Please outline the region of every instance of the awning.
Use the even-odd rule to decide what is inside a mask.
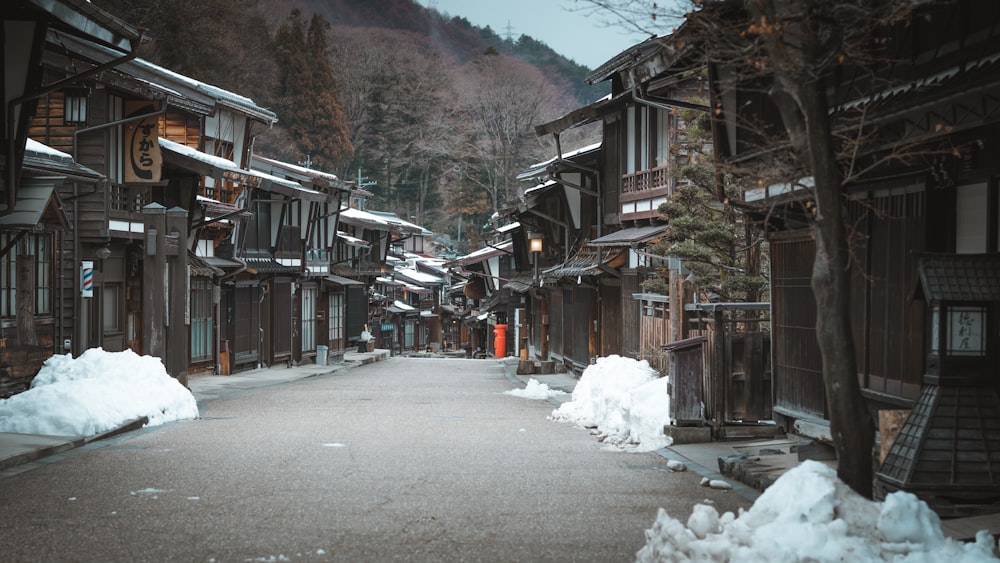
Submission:
[[[364,285],[364,283],[360,281],[335,275],[328,275],[324,277],[328,281],[342,286],[359,285]]]
[[[248,272],[254,274],[283,274],[296,275],[302,272],[300,269],[284,265],[271,258],[246,258],[247,268]]]
[[[392,305],[391,305],[386,308],[389,312],[396,313],[416,313],[419,311],[417,309],[398,300],[395,300]]]
[[[485,247],[466,255],[453,260],[450,264],[455,265],[466,266],[480,263],[489,259],[507,254],[512,254],[513,242],[510,240],[498,244]]]
[[[590,241],[589,240],[588,245],[594,247],[618,247],[629,246],[650,240],[660,235],[667,230],[668,225],[650,225],[652,226],[634,227],[626,228]]]
[[[348,246],[358,248],[371,248],[371,243],[365,240],[355,237],[348,235],[341,231],[337,231],[337,237]]]
[[[415,284],[409,283],[404,283],[404,289],[409,292],[420,294],[428,294],[433,293],[433,290]]]
[[[208,263],[206,259],[198,256],[189,250],[188,253],[188,265],[192,276],[203,277],[223,276],[225,272],[223,270]]]
[[[69,227],[68,221],[62,208],[55,186],[64,182],[66,177],[58,176],[54,177],[45,177],[23,178],[20,186],[17,190],[14,211],[0,217],[0,227],[14,227],[35,228],[43,224],[58,225],[65,229]],[[5,202],[0,204],[0,209],[6,209]]]
[[[259,171],[242,169],[229,160],[202,152],[182,144],[160,137],[159,144],[163,152],[164,161],[197,173],[219,179],[228,179],[249,187],[253,187],[304,201],[323,202],[328,201],[328,194],[304,188],[297,182],[287,180]]]
[[[206,212],[226,217],[235,216],[249,216],[252,214],[249,211],[234,205],[221,202],[217,200],[198,195],[197,202]]]
[[[525,293],[536,285],[533,275],[529,275],[517,274],[503,283],[502,287],[510,290],[516,293]]]
[[[557,266],[544,270],[544,274],[549,277],[574,277],[588,275],[598,275],[602,274],[601,266],[612,268],[620,267],[626,254],[622,249],[612,247],[604,250],[590,249],[582,249],[568,260]]]
[[[236,260],[213,256],[211,257],[201,257],[200,259],[209,265],[218,268],[230,268],[235,269],[244,267],[243,263]]]

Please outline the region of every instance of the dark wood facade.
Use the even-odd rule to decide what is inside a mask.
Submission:
[[[824,75],[834,132],[849,126],[865,132],[851,152],[857,160],[840,163],[844,170],[868,169],[849,177],[842,189],[850,256],[850,320],[857,356],[857,376],[869,411],[913,409],[899,439],[905,443],[890,454],[881,474],[889,488],[912,490],[933,504],[940,501],[994,504],[999,488],[991,470],[961,477],[988,460],[981,447],[992,448],[981,421],[993,421],[998,380],[994,377],[978,391],[940,387],[926,376],[936,370],[934,321],[919,291],[918,257],[929,251],[954,258],[995,256],[1000,250],[1000,171],[996,157],[1000,152],[1000,69],[996,22],[1000,8],[993,4],[965,1],[947,5],[927,5],[913,14],[913,19],[885,31],[885,58],[858,69],[847,64]],[[809,220],[813,179],[794,177],[747,191],[743,208],[770,228],[774,408],[777,420],[791,430],[799,420],[828,425],[821,356],[816,340],[816,311],[811,278],[816,249]],[[721,138],[738,141],[719,147],[719,157],[749,168],[770,158],[750,141],[754,131],[739,125],[743,118],[779,125],[776,109],[758,84],[741,84],[718,101],[729,114],[717,123]],[[724,74],[728,61],[717,61],[712,76]]]

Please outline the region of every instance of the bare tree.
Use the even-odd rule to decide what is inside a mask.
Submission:
[[[546,106],[546,101],[554,99],[548,83],[536,69],[515,59],[495,53],[488,53],[466,65],[459,78],[458,88],[459,102],[465,117],[463,133],[465,138],[464,159],[473,173],[467,174],[469,180],[475,182],[489,194],[494,212],[512,197],[516,175],[534,160],[540,159],[545,154],[534,140],[533,126],[546,117],[557,114],[553,108]]]

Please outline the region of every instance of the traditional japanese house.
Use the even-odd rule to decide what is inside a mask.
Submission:
[[[660,347],[686,337],[689,329],[683,306],[691,300],[691,290],[684,284],[684,267],[680,261],[650,254],[643,248],[666,231],[667,225],[662,221],[657,207],[666,202],[683,180],[679,173],[680,166],[689,162],[692,156],[684,144],[682,110],[708,111],[702,101],[707,94],[707,83],[698,72],[674,70],[673,50],[661,38],[653,38],[621,53],[586,76],[591,84],[610,80],[612,95],[536,128],[537,134],[559,136],[567,129],[593,123],[601,123],[602,141],[597,163],[583,169],[600,189],[596,198],[600,220],[586,243],[588,258],[561,270],[569,275],[600,271],[606,274],[594,277],[601,303],[616,303],[613,309],[606,307],[598,314],[602,328],[595,352],[603,356],[612,353],[648,360],[665,373],[667,367]],[[661,295],[647,293],[639,285],[656,271],[669,271],[669,293]]]
[[[65,320],[73,329],[77,350],[99,345],[109,350],[130,349],[164,358],[168,372],[181,378],[189,371],[223,370],[221,354],[228,351],[229,370],[235,357],[254,365],[258,360],[258,333],[241,338],[226,333],[231,311],[233,274],[243,270],[245,264],[233,258],[231,237],[252,198],[249,189],[297,191],[301,185],[248,169],[253,126],[274,124],[277,116],[244,97],[186,77],[137,58],[64,91],[48,96],[32,123],[33,134],[78,155],[77,159],[108,175],[108,186],[74,196],[71,216],[74,228],[73,253],[64,254],[73,263],[61,269],[69,273],[77,268],[76,261],[97,255],[94,298],[78,301],[78,314]],[[50,33],[46,69],[55,76],[68,66],[101,66],[114,59],[116,53],[96,43]],[[169,287],[191,287],[191,299],[170,299],[169,311],[161,318],[159,306],[151,309],[143,302],[158,303],[161,288],[165,298],[177,294],[160,285],[157,267],[171,271]],[[67,113],[72,108],[87,108],[78,122]],[[189,277],[188,259],[195,260]],[[165,224],[154,224],[162,214]]]
[[[850,318],[857,355],[858,380],[871,412],[915,408],[926,387],[924,375],[942,370],[928,364],[931,335],[926,303],[917,298],[920,253],[964,255],[997,253],[1000,248],[1000,169],[997,164],[1000,106],[1000,7],[992,3],[963,1],[922,6],[897,25],[885,29],[881,44],[885,55],[862,66],[848,60],[820,78],[826,87],[833,134],[853,126],[855,172],[842,188],[852,248]],[[750,216],[767,223],[770,233],[774,376],[774,410],[780,422],[803,433],[830,439],[820,351],[816,339],[816,309],[810,281],[816,245],[809,221],[813,179],[807,176],[765,182],[748,192],[742,206]],[[748,127],[747,122],[778,124],[778,110],[760,85],[737,82],[731,61],[710,61],[714,102],[720,110],[715,147],[720,160],[746,167],[769,162],[769,151],[759,151],[760,127]],[[904,468],[901,456],[893,456],[892,467],[883,469],[893,485],[905,489],[907,478],[923,460],[915,450]],[[968,442],[961,438],[971,421],[956,417],[948,455],[962,456]],[[947,292],[938,286],[923,286],[929,300]],[[922,473],[916,493],[934,488],[924,478],[934,473]],[[924,407],[912,416],[929,416]]]
[[[363,282],[360,286],[346,286],[345,336],[347,349],[358,349],[361,333],[367,329],[374,338],[376,347],[392,350],[395,337],[394,325],[386,309],[394,301],[389,299],[390,291],[378,283],[379,279],[388,279],[387,275],[390,269],[386,261],[392,238],[392,226],[384,218],[369,212],[346,206],[340,213],[340,230],[332,270],[334,274]]]
[[[60,187],[79,184],[85,191],[101,187],[103,174],[88,167],[79,168],[67,159],[49,154],[40,144],[27,148],[30,123],[40,101],[59,92],[134,57],[137,46],[144,39],[139,31],[90,3],[78,0],[11,0],[0,9],[4,31],[0,49],[3,59],[4,101],[2,155],[0,159],[0,335],[0,398],[25,389],[45,360],[54,353],[71,351],[75,341],[63,322],[73,312],[74,284],[65,290],[59,258],[70,223],[60,202]],[[72,68],[57,77],[43,71],[47,34],[57,32],[64,37],[78,37],[101,44],[117,54],[99,69]],[[80,271],[74,268],[70,274],[75,281]],[[72,155],[63,144],[60,152]]]
[[[535,165],[519,175],[520,180],[536,184],[523,192],[514,215],[522,227],[515,237],[515,257],[519,264],[531,265],[520,270],[531,275],[525,313],[530,323],[529,351],[539,358],[555,360],[576,373],[582,372],[597,356],[621,353],[622,321],[628,318],[622,306],[622,274],[619,269],[625,265],[625,251],[619,248],[599,248],[590,246],[591,241],[599,238],[614,227],[608,225],[609,219],[618,216],[607,208],[609,185],[604,176],[605,158],[602,143],[558,155],[552,159]],[[569,127],[580,123],[575,115],[535,128],[540,135],[555,133],[559,151],[558,133]],[[524,279],[519,279],[510,284],[511,289],[524,289]]]
[[[346,343],[343,332],[346,320],[345,295],[346,287],[363,285],[359,280],[331,274],[331,264],[337,239],[339,212],[349,194],[349,186],[335,175],[309,168],[254,155],[252,169],[300,183],[306,189],[327,195],[326,199],[299,198],[299,202],[291,206],[287,215],[290,231],[287,243],[294,246],[295,229],[300,238],[299,261],[303,266],[300,276],[296,281],[293,299],[300,312],[299,330],[292,332],[299,335],[298,342],[293,341],[293,361],[298,362],[317,357],[317,350],[326,350],[326,361],[343,357]]]
[[[468,303],[459,318],[463,326],[459,339],[460,346],[467,346],[471,350],[485,350],[496,356],[500,355],[495,348],[494,330],[497,324],[505,325],[507,330],[518,334],[504,338],[507,346],[502,355],[507,356],[517,353],[520,339],[517,327],[521,313],[516,313],[523,301],[522,295],[510,289],[507,283],[517,272],[513,253],[514,243],[512,239],[500,240],[448,263],[456,276],[465,280],[463,286],[463,304]],[[503,233],[516,231],[516,227]]]

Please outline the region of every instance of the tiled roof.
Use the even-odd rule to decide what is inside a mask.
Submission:
[[[929,301],[1000,301],[1000,252],[989,254],[924,254],[918,257],[918,267],[924,297]]]

